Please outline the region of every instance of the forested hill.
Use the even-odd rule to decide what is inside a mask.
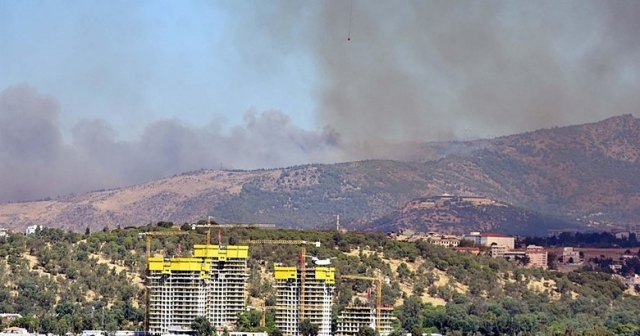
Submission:
[[[539,236],[546,236],[549,229],[560,228],[581,228],[581,224],[571,218],[547,215],[534,211],[481,197],[436,196],[438,197],[425,197],[412,200],[400,209],[378,219],[360,226],[362,230],[388,232],[397,232],[409,229],[418,232],[435,232],[462,235],[472,231],[507,232],[520,235]]]
[[[321,248],[309,247],[308,253],[323,258],[331,257],[337,269],[337,286],[334,297],[334,317],[348,303],[365,301],[369,283],[365,281],[342,281],[342,274],[357,274],[383,277],[388,280],[383,286],[383,304],[396,304],[397,328],[415,333],[432,332],[492,335],[517,334],[555,335],[559,334],[632,335],[637,332],[640,324],[640,298],[624,294],[624,285],[607,274],[586,271],[564,274],[556,272],[521,268],[504,260],[455,252],[420,241],[412,243],[390,240],[379,234],[344,234],[333,231],[265,230],[239,228],[222,231],[223,244],[232,244],[242,239],[299,239],[322,242]],[[0,240],[0,312],[19,313],[26,317],[12,322],[33,331],[61,334],[70,331],[104,328],[108,330],[141,328],[143,317],[141,273],[144,268],[144,240],[138,238],[138,232],[175,229],[150,226],[81,235],[56,229],[45,229],[29,236],[14,233]],[[248,303],[255,307],[274,304],[273,279],[270,272],[274,261],[294,265],[297,253],[295,245],[250,245]],[[152,238],[152,254],[172,257],[180,250],[181,255],[188,256],[194,243],[204,243],[206,232],[198,231],[185,235]],[[238,330],[259,330],[259,312],[249,311],[239,319]],[[273,334],[273,316],[268,313],[266,329]]]
[[[622,226],[640,221],[640,120],[629,114],[590,124],[543,130],[489,140],[451,143],[426,144],[405,150],[412,153],[407,161],[376,160],[326,165],[317,164],[269,170],[241,171],[202,170],[121,189],[95,191],[82,194],[61,196],[34,202],[0,204],[0,227],[22,230],[28,225],[40,224],[50,227],[60,227],[83,232],[88,225],[92,230],[143,225],[159,221],[192,222],[212,216],[222,223],[273,223],[284,227],[315,228],[333,222],[336,215],[340,215],[344,226],[362,228],[402,207],[413,199],[447,194],[458,196],[481,196],[544,216],[579,218],[583,224],[605,223]],[[505,233],[518,233],[526,222],[514,222],[500,227]],[[479,230],[487,223],[479,221],[474,229]]]

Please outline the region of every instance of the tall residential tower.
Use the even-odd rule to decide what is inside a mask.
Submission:
[[[149,323],[149,333],[154,334],[166,334],[170,327],[178,327],[189,328],[193,320],[199,316],[205,316],[214,327],[227,327],[231,329],[237,318],[237,314],[245,309],[245,289],[248,276],[247,268],[248,246],[194,245],[194,257],[184,258],[179,257],[173,258],[152,257],[148,259]]]
[[[303,272],[295,267],[289,267],[275,266],[275,275],[277,294],[276,326],[281,330],[284,335],[299,336],[299,323],[306,319],[319,327],[318,336],[331,336],[331,312],[333,293],[335,286],[335,267],[310,267]],[[304,275],[304,281],[301,280]]]

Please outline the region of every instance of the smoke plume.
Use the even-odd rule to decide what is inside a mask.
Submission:
[[[99,118],[78,121],[71,130],[60,127],[64,108],[54,99],[25,84],[6,88],[0,95],[0,201],[34,199],[93,189],[117,187],[202,168],[265,168],[317,162],[325,163],[372,158],[396,158],[400,152],[395,144],[491,137],[536,129],[597,121],[617,114],[638,114],[640,70],[640,1],[438,1],[327,0],[312,2],[289,1],[227,2],[225,6],[235,55],[244,65],[238,77],[254,73],[275,92],[285,92],[298,83],[275,83],[268,80],[284,69],[296,72],[287,62],[293,58],[315,70],[313,77],[301,70],[298,84],[312,88],[315,129],[307,130],[295,125],[289,118],[299,111],[248,111],[242,124],[227,130],[221,120],[213,119],[209,125],[195,127],[179,119],[150,118],[141,135],[131,140],[122,140],[119,127]],[[152,117],[154,107],[146,105],[145,85],[183,80],[151,76],[153,57],[144,58],[155,45],[139,36],[153,36],[135,25],[135,10],[120,17],[119,3],[112,14],[127,22],[109,30],[85,29],[77,34],[83,38],[78,44],[105,55],[102,61],[76,68],[59,57],[56,71],[72,78],[83,78],[108,101],[117,90],[124,111]],[[183,66],[189,64],[187,50],[178,59]],[[194,90],[188,87],[182,92],[165,91],[178,97]],[[236,86],[253,79],[238,78]],[[6,74],[20,69],[5,66]],[[84,20],[82,24],[91,27],[92,20]],[[115,64],[124,64],[122,68],[112,69]],[[226,111],[201,111],[222,114]],[[195,102],[190,108],[202,107]]]
[[[370,150],[369,155],[385,157],[388,153],[377,151],[389,142],[446,140],[490,137],[555,126],[589,122],[624,113],[637,113],[640,97],[637,93],[639,80],[640,4],[636,1],[542,1],[530,2],[508,1],[369,1],[354,0],[310,3],[284,2],[278,10],[256,8],[241,27],[241,32],[253,31],[257,27],[265,27],[266,37],[285,54],[300,47],[308,52],[317,68],[318,76],[316,118],[319,125],[329,125],[347,142],[360,143]],[[240,42],[242,53],[264,58],[264,53],[255,51],[249,44]]]
[[[60,106],[54,98],[41,94],[31,87],[23,85],[9,88],[0,93],[0,169],[3,173],[0,177],[0,201],[15,201],[39,199],[82,191],[127,186],[132,184],[203,168],[228,169],[234,168],[249,169],[290,166],[304,162],[335,162],[339,157],[338,137],[329,130],[314,132],[304,130],[291,124],[289,117],[280,111],[246,112],[245,124],[229,130],[222,129],[214,124],[201,127],[188,126],[175,119],[158,121],[147,125],[139,139],[128,141],[118,140],[117,133],[105,120],[85,120],[78,123],[72,129],[72,138],[69,144],[63,141],[62,131],[58,125]]]

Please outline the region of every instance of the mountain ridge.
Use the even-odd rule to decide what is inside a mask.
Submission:
[[[124,188],[95,191],[36,202],[0,204],[0,226],[11,229],[22,229],[28,225],[38,224],[78,231],[141,225],[161,221],[192,222],[212,216],[221,222],[275,223],[283,227],[317,227],[334,221],[334,216],[340,214],[344,226],[354,228],[366,228],[368,224],[398,210],[413,199],[437,195],[482,196],[550,216],[577,218],[588,218],[592,221],[620,225],[640,222],[640,132],[640,120],[628,114],[588,124],[546,129],[492,139],[461,142],[424,144],[406,161],[372,160],[331,164],[313,164],[274,169],[245,171],[203,170],[185,173]]]

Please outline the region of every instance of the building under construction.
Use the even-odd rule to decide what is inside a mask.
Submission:
[[[248,276],[247,270],[248,246],[194,245],[194,257],[184,258],[180,257],[172,258],[152,257],[148,258],[148,290],[149,296],[148,319],[148,331],[152,334],[167,334],[170,327],[180,327],[189,328],[194,319],[199,316],[205,316],[214,327],[227,327],[231,329],[237,318],[238,313],[245,309],[245,287]]]
[[[307,319],[319,327],[318,336],[331,336],[331,312],[333,293],[335,286],[335,267],[317,266],[302,270],[295,267],[289,267],[275,266],[275,275],[277,294],[276,326],[281,330],[284,335],[298,336],[300,322]]]
[[[369,327],[376,330],[378,324],[376,320],[377,316],[376,307],[366,306],[351,306],[345,308],[338,317],[335,336],[356,336],[360,330],[365,327]],[[380,307],[380,320],[378,333],[382,336],[385,336],[391,333],[393,329],[392,325],[395,320],[393,313],[393,307]]]

